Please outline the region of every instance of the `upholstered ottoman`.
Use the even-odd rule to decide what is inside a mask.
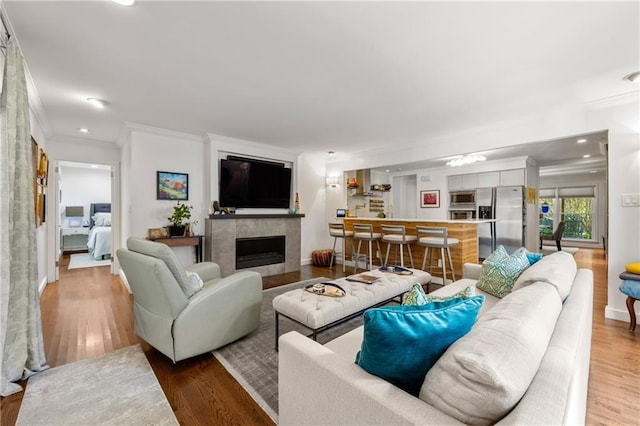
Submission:
[[[333,249],[322,249],[320,250],[314,250],[312,253],[312,261],[313,265],[321,267],[326,267],[330,265],[331,260],[333,253]]]
[[[315,341],[318,333],[359,315],[367,309],[385,304],[400,296],[411,289],[413,284],[417,283],[424,285],[431,281],[431,274],[420,270],[412,269],[413,275],[398,275],[377,270],[366,272],[367,275],[373,275],[380,278],[371,284],[349,281],[345,278],[328,281],[341,287],[347,293],[342,297],[332,297],[311,293],[302,288],[289,291],[274,298],[273,303],[275,314],[275,329],[276,351],[278,347],[279,327],[279,316],[281,315],[312,330],[312,337]]]
[[[636,316],[634,306],[635,301],[640,300],[640,274],[638,274],[627,272],[622,272],[619,276],[623,281],[619,288],[620,291],[627,296],[626,304],[630,317],[630,322],[629,331],[635,332],[636,322]]]

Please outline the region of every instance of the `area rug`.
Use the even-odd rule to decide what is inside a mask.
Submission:
[[[278,287],[264,291],[263,296],[260,323],[259,328],[247,336],[213,352],[214,355],[272,419],[277,423],[278,403],[278,356],[275,350],[275,321],[272,303],[273,298],[282,293],[311,284],[330,280],[326,278],[313,279]],[[357,327],[362,325],[362,315],[318,334],[317,339],[319,343],[325,343]],[[311,334],[309,330],[281,316],[279,331],[281,335],[293,330],[305,335]]]
[[[110,265],[111,261],[110,259],[101,260],[97,260],[92,257],[89,253],[78,253],[70,255],[70,262],[67,269],[72,269],[87,268],[99,266],[105,266]]]
[[[547,245],[543,245],[541,252],[544,255],[546,255],[554,253],[558,251],[556,246]],[[563,247],[562,250],[573,255],[575,255],[579,250],[578,248],[574,247]]]
[[[140,346],[134,345],[95,358],[82,360],[50,369],[29,378],[27,386],[17,420],[15,425],[178,425],[177,420]]]

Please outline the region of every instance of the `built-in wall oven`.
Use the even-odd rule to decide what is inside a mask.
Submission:
[[[450,210],[450,219],[453,220],[464,220],[475,219],[475,214],[476,214],[475,210]]]

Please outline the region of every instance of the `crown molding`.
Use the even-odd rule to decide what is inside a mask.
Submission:
[[[86,147],[87,143],[95,147],[100,147],[108,149],[119,149],[117,142],[99,140],[87,138],[71,136],[54,136],[50,138],[50,142],[55,143],[66,143],[71,144],[82,145]]]
[[[167,129],[131,122],[127,122],[125,121],[117,138],[116,142],[119,146],[123,145],[126,139],[131,132],[139,132],[161,136],[191,141],[200,143],[204,143],[205,141],[204,137],[193,134]]]

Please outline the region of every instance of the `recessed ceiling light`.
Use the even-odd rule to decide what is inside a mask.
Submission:
[[[391,171],[388,169],[384,170],[388,173]]]
[[[578,138],[577,143],[584,143],[588,141],[585,139],[579,139]]]
[[[598,173],[598,170],[592,170],[588,173],[595,174],[593,173]]]
[[[114,2],[118,4],[126,6],[130,6],[134,4],[135,2],[135,0],[111,0]]]
[[[589,158],[592,156],[588,154],[586,154],[582,156],[584,157],[582,158]]]
[[[82,133],[90,133],[90,129],[86,128],[79,128],[78,131]]]
[[[108,102],[104,100],[96,98],[86,98],[87,102],[88,102],[95,107],[99,109],[101,109],[105,108],[108,104]]]
[[[623,77],[622,79],[625,80],[632,82],[635,82],[640,81],[640,71],[635,71]]]
[[[91,168],[97,169],[98,167],[99,166],[94,164],[90,166],[92,167]]]

